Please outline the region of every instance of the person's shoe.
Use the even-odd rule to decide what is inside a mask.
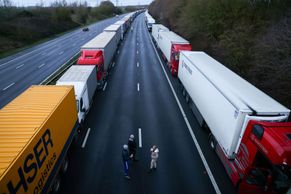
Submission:
[[[130,176],[126,175],[128,176],[125,176],[126,179],[130,180]]]
[[[149,173],[153,172],[152,171],[151,167],[148,172]]]
[[[155,170],[157,170],[156,166],[154,169]]]
[[[132,160],[135,161],[135,162],[140,160],[137,159],[135,158]]]

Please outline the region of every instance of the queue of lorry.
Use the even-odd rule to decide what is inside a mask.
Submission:
[[[161,52],[172,74],[176,75],[181,85],[181,91],[201,128],[209,133],[209,145],[217,154],[225,168],[230,179],[237,189],[238,193],[284,193],[291,186],[291,124],[288,120],[291,111],[276,101],[208,55],[204,52],[193,51],[189,42],[160,24],[153,24],[150,20],[146,19],[151,25],[150,30],[156,46]],[[119,44],[139,11],[124,16],[121,20],[106,28],[103,32],[81,47],[81,54],[76,65],[72,66],[58,80],[55,86],[32,86],[3,108],[0,111],[0,193],[10,194],[25,193],[41,193],[56,192],[60,189],[61,178],[68,169],[70,150],[78,136],[78,131],[90,109],[96,89],[101,88],[106,80]],[[150,14],[146,13],[146,18]]]
[[[291,124],[288,120],[290,114],[290,110],[233,72],[204,52],[193,51],[189,42],[166,27],[160,24],[153,24],[151,35],[156,47],[158,48],[169,67],[172,75],[177,75],[178,80],[181,84],[181,90],[185,99],[197,121],[203,129],[209,133],[209,145],[216,152],[233,184],[236,188],[238,193],[268,193],[272,194],[279,193],[285,193],[291,186]]]
[[[179,57],[180,51],[191,51],[192,49],[191,44],[187,40],[182,37],[161,24],[156,24],[154,19],[150,19],[153,17],[147,13],[145,16],[145,20],[147,24],[148,28],[149,32],[150,31],[153,38],[153,41],[159,50],[161,51],[163,59],[165,60],[171,73],[173,76],[177,76],[178,74]]]
[[[154,23],[155,25],[155,20],[148,12],[148,10],[146,10],[145,13],[145,21],[147,25],[148,30],[151,31],[152,31],[152,27]]]
[[[103,32],[81,47],[81,54],[76,65],[71,66],[57,81],[56,85],[44,86],[32,86],[25,91],[0,110],[0,194],[7,194],[30,193],[57,193],[60,188],[61,179],[65,174],[68,168],[71,149],[77,141],[78,133],[81,129],[86,115],[90,109],[96,89],[102,87],[107,77],[116,51],[120,42],[124,38],[126,31],[140,11],[125,15],[119,22],[105,28]]]

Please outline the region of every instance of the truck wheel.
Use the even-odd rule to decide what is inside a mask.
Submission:
[[[57,194],[60,188],[61,180],[59,175],[57,175],[55,179],[51,188],[52,193],[54,193],[55,194],[56,192]]]
[[[68,157],[65,157],[65,158],[62,164],[61,169],[62,174],[65,174],[66,173],[68,169],[69,163]]]
[[[188,94],[186,94],[186,97],[185,97],[187,105],[190,101],[190,98]]]
[[[214,149],[215,151],[216,145],[217,144],[215,139],[213,135],[211,133],[209,136],[209,141],[210,147],[213,151]]]
[[[209,128],[206,122],[205,121],[204,119],[201,126],[203,130],[209,130]]]
[[[183,87],[182,94],[185,98],[186,92],[185,87],[184,89]]]

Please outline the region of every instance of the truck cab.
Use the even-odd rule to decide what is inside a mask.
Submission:
[[[57,85],[73,85],[74,87],[76,101],[77,111],[79,123],[83,123],[85,119],[86,114],[89,112],[90,104],[88,94],[87,87],[85,83],[77,82],[69,82],[67,83],[57,83]]]
[[[192,49],[191,45],[189,44],[173,44],[171,48],[171,57],[169,63],[168,61],[168,65],[173,76],[177,76],[178,71],[179,59],[180,51],[191,51]]]
[[[281,193],[285,194],[291,185],[291,123],[282,123],[260,122],[251,120],[248,124],[237,154],[234,160],[222,160],[233,183],[237,185],[238,193],[242,194],[253,193],[257,194],[264,193],[271,193],[269,194]],[[216,151],[220,152],[219,156],[221,156],[221,149]]]
[[[105,77],[106,77],[106,72],[104,72],[104,66],[103,51],[101,50],[83,50],[81,51],[81,55],[79,58],[77,62],[78,65],[94,65],[96,66],[96,70],[97,84],[99,88],[103,86]]]
[[[86,114],[89,112],[90,104],[89,100],[88,93],[87,89],[86,84],[76,82],[78,83],[74,83],[74,85],[76,101],[78,115],[79,123],[83,123],[85,119]]]

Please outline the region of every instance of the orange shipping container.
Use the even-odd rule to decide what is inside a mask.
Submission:
[[[74,91],[72,86],[32,86],[10,103],[0,110],[0,194],[41,193],[46,193],[59,169],[75,134],[78,126]]]

